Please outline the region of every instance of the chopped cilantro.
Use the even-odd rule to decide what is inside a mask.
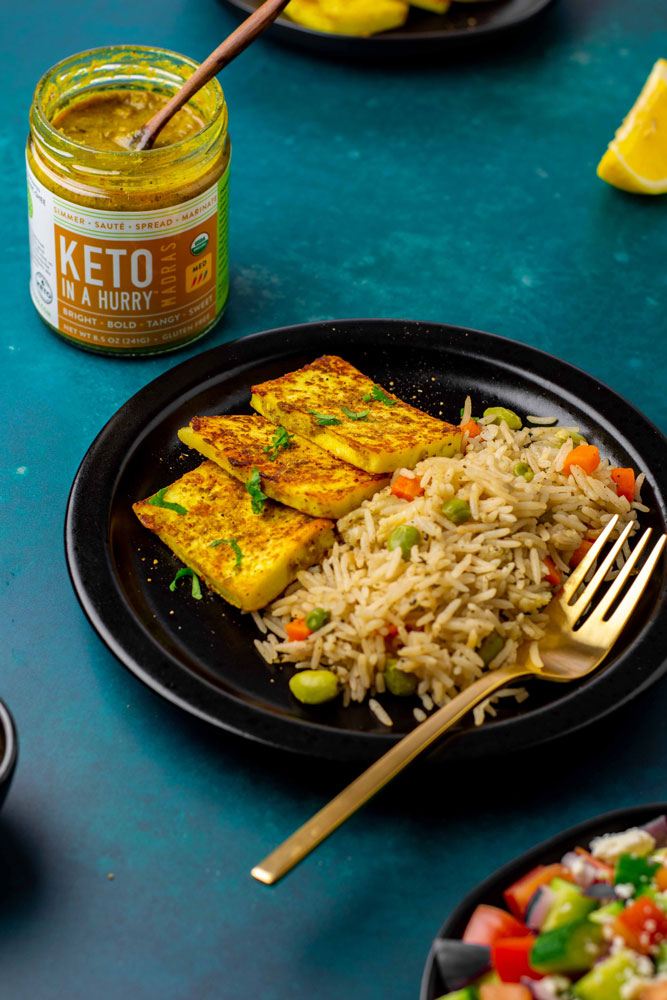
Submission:
[[[316,418],[316,424],[322,426],[339,425],[343,422],[336,417],[331,415],[320,414],[313,410],[307,411]]]
[[[257,467],[254,467],[250,478],[246,484],[246,489],[251,497],[251,505],[253,513],[258,514],[262,513],[267,496],[261,491],[261,478]]]
[[[354,421],[362,420],[366,420],[368,415],[370,411],[369,409],[364,410],[356,413],[346,406],[341,407],[341,408],[345,415],[350,419]]]
[[[177,573],[174,579],[169,586],[170,591],[175,591],[177,582],[181,577],[189,576],[192,578],[191,587],[192,597],[198,600],[202,597],[199,579],[192,569],[188,567],[182,567]]]
[[[174,503],[164,500],[164,496],[170,487],[168,486],[161,489],[155,494],[147,500],[149,504],[174,511],[180,515],[184,515],[188,513],[187,509],[178,503]]]
[[[363,399],[364,402],[374,401],[378,401],[389,407],[396,405],[396,400],[390,399],[379,385],[373,383],[370,393],[364,394]]]
[[[239,571],[241,564],[243,554],[236,538],[225,539],[224,537],[216,540],[209,544],[209,547],[215,547],[224,544],[231,546],[236,557],[236,562],[235,569]]]
[[[294,435],[289,434],[283,426],[278,426],[273,436],[273,443],[265,446],[264,453],[273,452],[268,456],[270,461],[275,461],[277,457],[280,448],[287,450],[290,446],[291,441]]]

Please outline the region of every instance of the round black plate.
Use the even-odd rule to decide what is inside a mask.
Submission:
[[[646,522],[664,531],[667,495],[667,442],[660,432],[626,401],[585,373],[553,357],[522,344],[480,332],[442,325],[392,320],[349,320],[308,324],[258,334],[205,352],[163,374],[131,398],[105,426],[86,454],[72,486],[66,518],[66,554],[74,589],[95,630],[126,667],[162,696],[218,726],[270,744],[332,760],[364,762],[375,758],[415,724],[411,704],[392,699],[393,732],[385,730],[364,704],[342,709],[338,703],[308,709],[292,700],[286,681],[292,668],[268,668],[252,644],[258,634],[252,620],[209,592],[195,602],[185,588],[171,594],[168,586],[181,563],[135,517],[130,507],[199,463],[198,456],[181,445],[175,432],[195,415],[249,411],[250,385],[284,374],[325,353],[337,353],[382,384],[435,415],[455,417],[469,392],[476,410],[499,402],[522,414],[556,414],[562,422],[575,423],[615,464],[648,470]],[[467,723],[436,752],[451,761],[516,750],[574,731],[630,699],[662,674],[665,664],[663,637],[667,580],[663,570],[604,668],[575,687],[532,683],[530,699],[477,730]]]
[[[578,846],[586,847],[592,839],[605,833],[619,832],[634,826],[641,826],[662,814],[667,813],[667,803],[656,803],[647,805],[619,809],[585,821],[536,846],[502,867],[469,893],[446,920],[436,937],[460,939],[471,915],[477,905],[484,903],[506,909],[502,892],[522,875],[538,865],[558,862],[564,854]],[[434,955],[432,946],[424,968],[419,1000],[435,1000],[446,992]]]
[[[446,14],[439,15],[415,8],[411,9],[407,22],[399,29],[366,37],[359,37],[328,33],[306,28],[281,15],[267,30],[275,37],[287,42],[326,53],[348,57],[387,57],[405,56],[456,49],[473,44],[490,41],[495,36],[526,25],[554,0],[492,0],[492,2],[468,3],[454,3]],[[260,6],[261,0],[223,0],[228,6],[248,15]]]

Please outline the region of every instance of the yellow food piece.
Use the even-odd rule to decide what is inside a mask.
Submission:
[[[244,483],[249,479],[255,466],[260,474],[263,492],[275,500],[315,517],[340,518],[390,482],[387,476],[371,475],[337,459],[327,452],[295,434],[287,448],[280,447],[272,461],[275,426],[259,415],[194,417],[189,426],[178,430],[178,436],[183,442],[219,464],[230,474]]]
[[[655,64],[637,100],[615,135],[597,168],[597,173],[600,178],[621,189],[634,193],[659,194],[667,192],[667,60],[659,59]]]
[[[451,5],[451,0],[410,0],[410,5],[419,8],[441,14],[446,13]]]
[[[333,542],[333,524],[329,520],[313,518],[267,499],[261,514],[252,513],[250,496],[245,487],[214,462],[206,461],[196,469],[187,473],[169,487],[163,498],[166,502],[179,504],[187,510],[185,514],[149,504],[148,499],[135,503],[132,508],[144,526],[158,535],[163,542],[214,591],[230,603],[246,611],[261,609],[276,598],[296,577],[298,572],[320,561]],[[211,543],[220,539],[234,539],[243,555],[239,567],[234,547],[224,542],[211,548]]]
[[[252,387],[251,405],[266,418],[307,439],[346,462],[372,473],[387,473],[402,467],[413,467],[421,459],[435,455],[452,455],[461,447],[461,429],[436,419],[405,403],[390,393],[385,393],[393,406],[374,399],[365,402],[364,397],[372,394],[374,382],[338,356],[324,356],[298,370],[271,381]],[[352,419],[344,413],[343,406],[358,414],[368,410],[365,419]],[[317,421],[323,417],[332,417],[341,422],[325,426]]]
[[[404,24],[408,14],[409,6],[405,0],[292,0],[285,9],[285,14],[294,21],[308,28],[326,32],[350,35],[365,36],[399,27]]]

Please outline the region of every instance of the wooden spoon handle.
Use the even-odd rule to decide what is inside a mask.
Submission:
[[[179,111],[197,91],[216,75],[250,44],[281,12],[290,0],[266,0],[263,4],[245,20],[215,49],[188,79],[183,86],[137,133],[132,144],[132,150],[150,149],[159,133],[170,118]]]

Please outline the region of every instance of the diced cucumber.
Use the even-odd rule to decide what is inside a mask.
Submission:
[[[622,912],[624,908],[624,903],[620,900],[615,900],[600,907],[589,915],[589,920],[595,923],[604,924]]]
[[[541,928],[542,933],[576,921],[583,919],[596,908],[596,903],[594,899],[585,896],[582,889],[570,882],[560,878],[554,878],[548,886],[554,895],[553,904],[549,909]]]
[[[537,938],[531,952],[530,964],[536,971],[544,973],[570,973],[584,971],[591,968],[604,949],[602,930],[600,925],[584,919],[541,933]]]
[[[573,994],[580,1000],[623,1000],[624,995],[623,988],[631,978],[637,975],[637,968],[636,955],[629,951],[623,950],[599,963],[573,986]]]
[[[479,996],[479,992],[475,986],[467,986],[460,990],[443,995],[437,1000],[478,1000]]]

